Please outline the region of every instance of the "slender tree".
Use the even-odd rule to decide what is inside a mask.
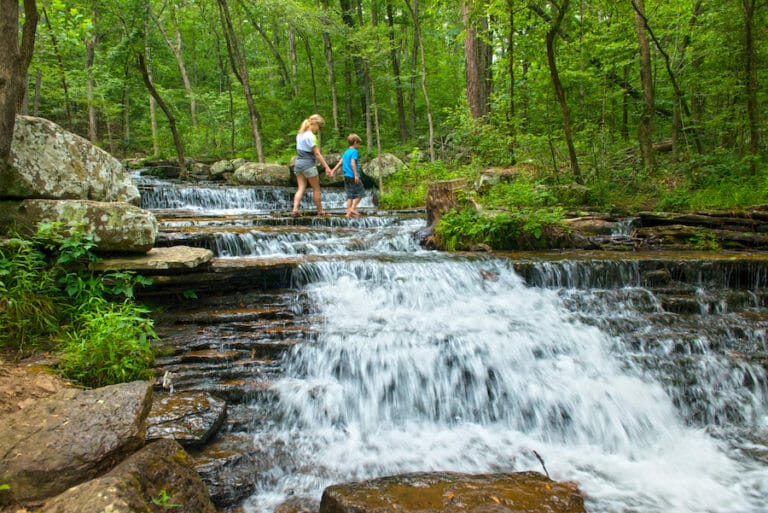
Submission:
[[[744,16],[744,74],[747,103],[747,110],[749,122],[749,129],[750,141],[749,145],[750,161],[750,169],[752,174],[756,173],[757,165],[756,161],[760,150],[760,113],[758,103],[757,52],[754,34],[754,22],[759,2],[755,0],[742,0]]]
[[[149,16],[146,16],[144,20],[144,66],[147,77],[145,83],[154,84],[152,72],[152,57],[150,41],[150,31],[149,18],[151,15],[151,5],[148,4],[146,9]],[[157,105],[155,97],[148,88],[148,94],[150,125],[153,150],[153,155],[160,155],[156,109]]]
[[[405,0],[407,6],[410,12],[414,26],[414,44],[418,51],[420,66],[421,87],[424,98],[428,121],[429,139],[429,149],[430,159],[433,163],[436,159],[435,152],[435,139],[432,112],[427,87],[427,82],[426,63],[423,40],[421,33],[420,19],[419,14],[419,0]]]
[[[94,75],[93,70],[95,59],[95,49],[97,41],[95,26],[98,15],[96,2],[94,1],[92,5],[92,13],[91,17],[94,28],[92,32],[85,37],[86,57],[85,67],[86,81],[86,88],[88,115],[88,133],[89,139],[92,143],[96,143],[98,139],[97,118],[94,91]]]
[[[226,0],[217,0],[220,9],[222,22],[224,26],[228,49],[230,54],[230,61],[232,65],[233,71],[243,87],[246,100],[248,107],[250,120],[257,156],[258,162],[264,163],[264,156],[260,132],[261,117],[255,105],[250,87],[248,71],[239,43],[236,37],[228,4]]]
[[[509,78],[509,87],[508,92],[509,96],[509,100],[507,116],[508,132],[510,139],[510,154],[514,155],[517,135],[516,122],[516,100],[515,96],[516,92],[515,83],[515,63],[516,59],[515,48],[515,40],[516,36],[515,23],[515,9],[514,0],[507,0],[508,19],[509,25],[508,37],[506,53]]]
[[[189,102],[190,114],[192,125],[197,128],[197,109],[195,96],[189,76],[183,54],[183,41],[176,14],[175,2],[172,1],[168,3],[169,9],[169,13],[174,33],[173,40],[169,35],[158,16],[152,16],[167,45],[173,54],[176,61]]]
[[[569,7],[570,0],[565,0],[559,5],[554,0],[550,0],[550,5],[555,14],[555,18],[550,24],[549,30],[546,35],[546,50],[549,69],[552,82],[561,110],[562,115],[564,135],[568,149],[572,173],[576,182],[580,184],[584,183],[582,177],[574,144],[572,134],[570,112],[566,99],[565,91],[562,85],[556,63],[554,46],[556,37],[561,30],[561,26],[566,13]]]
[[[138,66],[145,85],[149,92],[166,115],[172,135],[177,154],[180,172],[184,177],[187,173],[183,146],[177,128],[175,118],[171,110],[167,105],[158,92],[149,76],[147,65],[143,53],[138,53]]]
[[[388,34],[390,46],[390,59],[392,68],[396,99],[399,132],[401,142],[405,143],[407,139],[407,129],[402,80],[400,69],[400,60],[397,41],[395,36],[394,23],[394,14],[391,0],[386,0],[386,17],[388,29]]]
[[[673,142],[674,147],[678,139],[677,135],[680,127],[679,116],[679,110],[682,109],[688,118],[692,116],[684,95],[678,80],[678,74],[681,66],[677,66],[678,72],[673,71],[673,66],[671,57],[653,31],[644,12],[637,10],[639,5],[633,2],[635,9],[635,14],[643,20],[644,29],[653,41],[655,46],[664,59],[665,67],[669,80],[674,92],[673,105],[673,120],[672,124]],[[695,143],[699,153],[703,152],[702,147],[695,126],[691,128]],[[699,12],[701,4],[700,0],[694,8],[693,18],[691,24],[695,23],[695,18]],[[687,45],[685,39],[681,49],[681,54]]]
[[[654,109],[654,87],[652,74],[650,49],[645,22],[645,11],[644,0],[632,0],[634,11],[639,51],[640,71],[642,90],[643,106],[638,125],[638,140],[644,167],[652,170],[655,166],[655,159],[652,139],[653,135]]]
[[[52,26],[49,15],[45,7],[42,8],[43,18],[51,40],[51,45],[55,55],[58,66],[64,98],[64,104],[66,115],[67,126],[71,128],[73,124],[72,112],[69,92],[69,88],[67,80],[67,70],[58,41],[57,32]]]
[[[0,55],[4,56],[0,60],[0,173],[4,172],[9,164],[11,146],[15,124],[16,113],[20,111],[25,94],[27,81],[27,72],[33,55],[36,28],[39,17],[35,0],[24,0],[24,23],[19,40],[19,7],[18,0],[0,0]],[[2,175],[0,175],[0,193],[2,188]]]

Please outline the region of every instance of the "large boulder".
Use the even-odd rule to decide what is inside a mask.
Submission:
[[[380,172],[383,179],[391,175],[404,168],[405,166],[404,162],[394,155],[389,153],[383,153],[368,162],[363,167],[364,173],[374,180],[378,181]]]
[[[125,202],[103,202],[83,200],[25,200],[20,202],[10,201],[0,203],[0,233],[18,232],[23,235],[33,235],[39,222],[61,222],[66,229],[71,230],[83,223],[86,232],[92,234],[98,251],[109,252],[122,252],[145,253],[153,247],[158,229],[157,220],[152,213]]]
[[[81,137],[64,130],[53,122],[40,118],[17,115],[11,148],[10,168],[0,173],[0,197],[19,199],[26,198],[51,199],[72,199],[125,202],[138,205],[140,198],[138,190],[119,161]]]
[[[288,166],[280,164],[259,163],[249,162],[236,169],[233,176],[234,181],[241,184],[276,186],[288,186],[290,183],[290,172]]]
[[[227,160],[221,160],[211,165],[209,171],[209,177],[214,180],[218,179],[222,179],[226,176],[234,172],[235,168],[231,161]]]
[[[402,513],[420,513],[430,511],[445,513],[514,513],[545,512],[552,513],[584,513],[584,498],[575,484],[556,482],[536,472],[524,472],[509,474],[490,474],[474,475],[448,472],[442,473],[428,473],[424,472],[379,478],[361,482],[334,485],[325,489],[321,501],[319,513],[376,513],[386,511],[396,511]]]
[[[176,513],[215,513],[216,510],[200,477],[192,467],[185,450],[174,440],[162,440],[148,445],[140,451],[132,455],[107,474],[72,488],[46,502],[38,513],[86,513],[99,512],[126,513],[160,511],[172,511]]]
[[[45,399],[41,399],[23,410],[5,417],[0,425],[0,483],[9,485],[7,489],[0,489],[0,504],[26,503],[42,501],[103,473],[144,445],[146,434],[146,419],[151,407],[152,397],[151,382],[138,381],[132,383],[116,385],[90,390],[65,389]]]

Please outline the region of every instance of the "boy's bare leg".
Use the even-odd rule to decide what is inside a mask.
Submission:
[[[357,206],[360,202],[362,198],[354,198],[351,202],[351,211],[350,209],[351,214],[356,215],[360,215],[360,214],[357,210]]]

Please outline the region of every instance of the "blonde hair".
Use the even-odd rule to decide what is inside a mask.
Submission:
[[[302,133],[310,129],[313,124],[317,125],[319,129],[324,126],[325,122],[324,118],[318,114],[313,114],[308,118],[303,121],[298,132]]]
[[[355,133],[350,133],[347,138],[347,140],[350,147],[356,143],[361,143],[362,139]]]

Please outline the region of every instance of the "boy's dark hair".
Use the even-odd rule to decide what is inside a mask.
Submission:
[[[358,135],[354,133],[350,133],[347,138],[347,140],[350,147],[356,143],[361,143],[362,139]]]

